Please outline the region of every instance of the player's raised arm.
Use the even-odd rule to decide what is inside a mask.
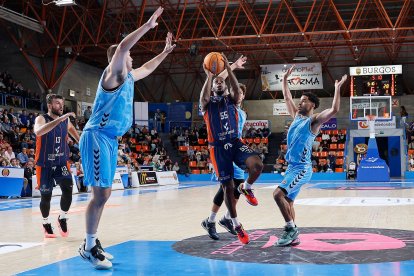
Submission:
[[[139,28],[125,37],[117,46],[115,52],[112,57],[109,64],[103,84],[104,87],[112,88],[122,83],[128,73],[128,69],[126,65],[130,50],[146,32],[158,25],[156,21],[163,11],[163,7],[159,7],[154,13],[148,21]],[[113,84],[110,80],[116,77],[117,83]],[[105,81],[109,82],[111,83],[106,83]]]
[[[346,80],[347,79],[347,75],[345,73],[340,81],[336,80],[335,83],[335,90],[334,97],[332,105],[332,107],[324,110],[320,113],[315,116],[315,118],[312,123],[312,128],[318,131],[320,126],[331,118],[339,111],[340,105],[340,91],[341,87]]]
[[[230,67],[232,71],[236,69],[244,69],[244,65],[247,61],[247,57],[242,55],[230,66]],[[222,79],[226,79],[228,77],[228,73],[226,68],[225,70],[221,72],[218,76],[224,78]]]
[[[166,39],[166,44],[164,50],[158,55],[140,67],[131,71],[132,74],[134,79],[134,81],[145,78],[147,76],[152,73],[167,56],[168,54],[172,52],[176,45],[172,45],[172,34],[168,32]]]
[[[213,74],[206,68],[204,64],[203,63],[203,68],[207,76],[207,78],[201,91],[200,96],[200,107],[202,112],[204,112],[206,107],[210,100],[212,84]]]
[[[35,120],[35,123],[33,131],[37,136],[41,136],[46,134],[52,130],[59,124],[63,121],[68,119],[70,115],[71,116],[75,118],[76,115],[72,112],[71,112],[61,116],[54,120],[47,123],[46,122],[43,116],[37,116]]]
[[[240,104],[240,103],[242,99],[241,94],[239,90],[239,84],[237,79],[233,71],[232,71],[228,61],[225,55],[223,53],[222,55],[226,70],[227,70],[230,83],[230,87],[229,91],[232,98],[235,102],[236,104]]]
[[[294,118],[296,115],[298,110],[293,100],[290,90],[288,86],[288,82],[287,80],[290,75],[295,67],[295,65],[292,66],[292,67],[287,70],[287,71],[283,76],[282,84],[282,88],[283,96],[287,107],[288,113],[289,111],[290,116]]]

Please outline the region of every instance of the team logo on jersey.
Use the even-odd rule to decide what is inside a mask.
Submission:
[[[69,174],[69,172],[66,166],[62,166],[62,176],[68,176]]]
[[[247,145],[243,145],[243,146],[239,148],[240,151],[248,153],[253,153],[253,150],[249,147]]]
[[[5,176],[6,177],[10,175],[10,170],[8,169],[3,169],[2,172],[2,176]]]
[[[224,145],[224,149],[227,150],[230,148],[232,148],[233,145],[231,143],[227,143]]]

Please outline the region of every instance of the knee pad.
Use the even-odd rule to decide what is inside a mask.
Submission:
[[[224,200],[224,192],[222,187],[220,184],[220,187],[213,200],[213,203],[218,206],[221,206]]]

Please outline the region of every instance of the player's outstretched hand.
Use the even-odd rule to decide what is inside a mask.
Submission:
[[[203,67],[204,71],[208,77],[209,78],[213,78],[213,76],[214,76],[212,72],[209,71],[206,67],[204,63],[203,62]]]
[[[224,61],[225,67],[229,67],[230,66],[227,58],[224,53],[222,53],[221,52],[223,63]]]
[[[71,117],[76,118],[76,114],[74,112],[71,112],[67,113],[63,116],[67,116],[65,117],[67,118]]]
[[[146,24],[152,29],[153,28],[157,26],[158,24],[158,22],[156,22],[158,18],[163,12],[164,9],[161,7],[159,7],[153,14],[147,22]]]
[[[234,65],[235,64],[237,69],[244,69],[244,65],[247,61],[247,57],[242,55],[235,61]]]
[[[166,39],[166,44],[163,52],[168,54],[172,52],[176,46],[176,44],[172,45],[172,33],[168,32]]]
[[[293,71],[295,67],[295,64],[291,66],[286,72],[283,76],[284,79],[286,79],[290,76]]]
[[[346,74],[344,75],[343,75],[340,81],[336,80],[335,83],[335,87],[336,87],[340,88],[342,85],[347,79],[347,74]]]

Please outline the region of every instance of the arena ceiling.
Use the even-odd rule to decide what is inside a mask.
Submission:
[[[166,32],[172,32],[177,45],[171,57],[167,59],[154,74],[164,75],[173,82],[176,77],[197,79],[202,77],[201,61],[208,52],[217,51],[226,53],[231,59],[242,53],[248,56],[249,62],[246,70],[240,71],[239,75],[253,83],[260,80],[260,64],[293,63],[295,57],[307,58],[307,62],[321,62],[326,75],[332,80],[331,68],[383,63],[394,64],[414,64],[414,4],[412,0],[348,0],[253,1],[233,1],[227,0],[205,1],[179,0],[172,1],[106,0],[76,0],[77,6],[59,7],[53,4],[46,5],[50,0],[20,0],[0,0],[0,6],[35,19],[43,26],[43,34],[1,19],[0,25],[19,48],[45,87],[51,89],[57,84],[74,61],[78,60],[103,68],[107,65],[106,50],[109,45],[119,42],[126,35],[148,20],[154,10],[160,5],[165,8],[157,28],[145,35],[131,52],[135,65],[139,65],[163,50]],[[175,82],[174,97],[179,100],[192,100],[193,93],[184,94],[179,91],[187,88]],[[52,65],[48,71],[45,65],[41,71],[31,61],[32,57],[51,60]],[[66,62],[62,70],[58,70],[62,57],[69,58],[71,62]],[[159,101],[147,93],[141,93],[141,97],[147,100]]]

